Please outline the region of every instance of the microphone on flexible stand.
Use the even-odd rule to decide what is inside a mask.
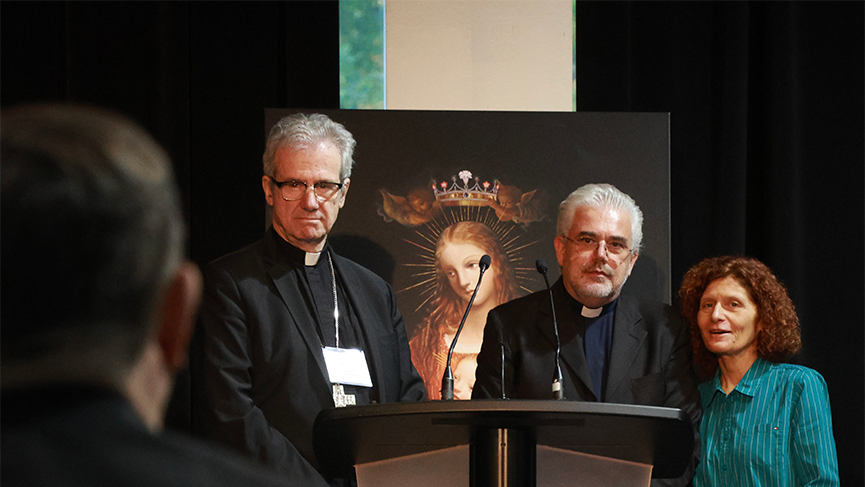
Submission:
[[[503,335],[503,331],[500,326],[497,331],[498,331],[498,336],[501,354],[501,375],[500,379],[501,395],[501,399],[508,399],[506,395],[505,388],[505,348]]]
[[[452,357],[457,341],[481,284],[484,273],[490,267],[491,259],[489,255],[483,255],[479,262],[479,267],[480,271],[479,278],[464,315],[453,339],[448,353],[445,371],[442,379],[441,400],[453,400],[454,394],[454,378],[451,366]]]
[[[561,346],[555,311],[555,307],[553,299],[553,295],[550,284],[547,277],[547,266],[543,258],[536,260],[536,268],[539,273],[543,275],[550,298],[552,314],[553,327],[556,341],[555,362],[555,371],[552,385],[553,399],[563,399],[562,383],[563,379],[560,364],[560,360]]]

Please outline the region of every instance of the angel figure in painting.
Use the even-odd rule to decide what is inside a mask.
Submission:
[[[490,207],[494,209],[499,220],[505,222],[511,221],[523,225],[544,219],[543,211],[545,196],[536,189],[526,193],[522,193],[519,187],[513,186],[499,185],[496,199],[488,203]]]
[[[459,399],[470,399],[475,379],[476,360],[483,340],[483,333],[488,312],[498,305],[520,296],[520,290],[514,270],[496,234],[484,224],[472,221],[462,221],[447,227],[438,238],[435,255],[436,289],[428,307],[428,311],[417,332],[410,342],[413,363],[424,381],[429,399],[441,399],[441,382],[450,346],[478,280],[480,259],[485,253],[491,257],[491,266],[486,272],[453,354],[451,366],[454,373],[454,398]]]
[[[386,189],[379,189],[382,196],[382,205],[379,209],[379,214],[384,217],[386,221],[396,221],[404,226],[415,227],[427,223],[434,217],[439,206],[432,191],[428,188],[417,188],[410,191],[405,197],[391,194]]]

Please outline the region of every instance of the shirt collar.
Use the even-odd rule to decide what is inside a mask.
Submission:
[[[761,389],[761,383],[764,381],[766,374],[773,365],[771,362],[764,360],[758,357],[752,365],[734,390],[738,390],[739,392],[753,398],[757,391]]]
[[[731,393],[736,392],[740,393],[749,397],[754,397],[756,393],[760,390],[767,374],[774,364],[758,357]],[[715,393],[711,400],[719,393],[724,394],[720,379],[721,371],[719,367],[713,380]],[[712,404],[710,399],[709,404]]]

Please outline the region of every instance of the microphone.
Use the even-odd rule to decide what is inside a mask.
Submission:
[[[561,347],[553,298],[553,294],[547,276],[547,266],[543,258],[536,260],[536,268],[539,273],[543,275],[550,298],[553,326],[556,341],[555,362],[555,368],[554,377],[552,385],[553,399],[563,399],[562,381],[563,379],[560,364],[560,359]]]
[[[441,396],[442,400],[453,400],[454,394],[454,378],[451,366],[452,357],[458,338],[466,320],[475,298],[481,285],[482,279],[485,272],[489,267],[491,262],[490,256],[485,254],[480,258],[479,265],[480,272],[477,284],[469,302],[467,308],[451,344],[447,358],[446,366],[442,380]]]

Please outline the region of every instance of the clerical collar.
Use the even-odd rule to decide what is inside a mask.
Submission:
[[[578,310],[580,311],[580,316],[590,319],[596,318],[600,316],[605,315],[614,309],[616,303],[618,298],[607,304],[599,308],[589,308],[571,296],[574,313]]]
[[[322,252],[305,252],[305,266],[315,266],[318,262]]]
[[[581,312],[581,316],[589,318],[594,318],[599,316],[602,314],[604,307],[596,308],[590,308],[584,305],[583,306]]]
[[[297,266],[305,265],[308,266],[317,266],[321,256],[328,248],[327,242],[321,252],[314,253],[312,252],[306,252],[296,247],[284,239],[271,227],[269,231],[280,252],[289,264]]]

